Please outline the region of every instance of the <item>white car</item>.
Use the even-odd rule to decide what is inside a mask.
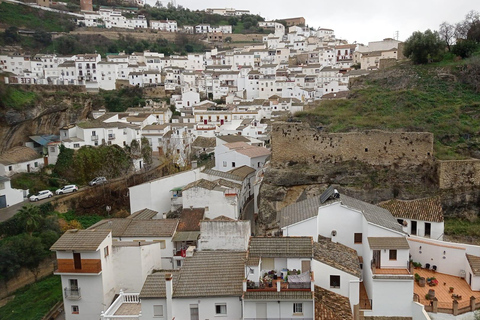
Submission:
[[[78,187],[75,185],[67,185],[60,189],[58,189],[54,192],[58,195],[68,193],[74,192],[78,191]]]
[[[43,191],[39,191],[36,195],[32,195],[29,199],[31,201],[36,201],[52,197],[53,195],[53,193],[49,190],[41,190]]]
[[[97,177],[95,178],[89,182],[89,185],[92,186],[102,184],[107,182],[107,179],[104,177]]]

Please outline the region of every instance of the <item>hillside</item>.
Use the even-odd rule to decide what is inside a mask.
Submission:
[[[419,132],[424,131],[433,133],[435,141],[435,158],[444,160],[453,159],[480,158],[478,148],[480,141],[478,135],[480,131],[480,55],[464,62],[427,65],[413,65],[406,63],[388,69],[375,72],[365,77],[351,79],[350,87],[351,91],[347,99],[341,100],[323,101],[308,111],[296,115],[298,119],[309,122],[314,127],[321,127],[328,132],[345,132],[372,129]]]

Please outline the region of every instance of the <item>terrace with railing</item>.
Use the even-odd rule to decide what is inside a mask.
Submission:
[[[314,285],[314,276],[313,271],[308,271],[298,275],[292,275],[288,276],[284,275],[278,276],[275,274],[271,274],[267,273],[257,282],[249,280],[245,280],[245,286],[244,291],[253,292],[271,292],[294,291],[313,291]]]
[[[124,320],[139,320],[141,316],[141,305],[139,297],[139,293],[125,293],[121,290],[118,297],[110,306],[105,312],[101,314],[101,320],[115,320],[119,319]]]

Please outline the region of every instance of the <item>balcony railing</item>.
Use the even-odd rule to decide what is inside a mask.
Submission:
[[[98,141],[99,140],[99,136],[97,135],[92,135],[91,138],[92,141]]]
[[[64,288],[64,294],[66,299],[71,300],[80,300],[81,298],[81,293],[80,288]]]
[[[141,305],[138,293],[125,293],[121,290],[118,297],[104,313],[102,311],[101,318],[103,320],[114,320],[118,319],[125,320],[139,320],[141,312]],[[115,314],[123,304],[127,304],[131,307],[124,309],[129,311],[127,312],[123,312],[122,311],[123,315],[115,315]]]
[[[114,140],[115,138],[115,134],[108,134],[108,140]]]

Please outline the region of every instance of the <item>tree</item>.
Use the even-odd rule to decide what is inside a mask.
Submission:
[[[230,43],[232,41],[232,37],[229,36],[225,38],[225,42]]]
[[[21,38],[19,34],[18,33],[18,28],[13,26],[8,28],[7,28],[4,33],[4,40],[6,44],[11,45],[9,44],[14,44],[20,42]]]
[[[20,218],[20,220],[24,223],[25,229],[26,232],[31,236],[34,231],[36,231],[40,224],[42,219],[41,214],[39,207],[36,206],[31,204],[24,205],[17,213]]]
[[[440,39],[439,34],[435,31],[433,32],[429,29],[423,33],[419,31],[414,32],[405,42],[404,51],[404,55],[412,60],[416,64],[424,64],[428,63],[432,61],[437,61],[441,58],[443,50],[445,46],[443,41]]]
[[[452,53],[463,58],[467,58],[471,56],[473,52],[475,52],[477,45],[475,41],[470,40],[466,40],[460,39],[457,43],[452,49]]]
[[[452,25],[446,22],[443,22],[440,26],[439,33],[440,37],[445,43],[448,49],[448,51],[451,51],[451,45],[453,45],[454,44],[455,26]]]
[[[480,21],[480,13],[476,11],[472,10],[465,16],[465,20],[456,24],[455,27],[455,37],[458,39],[467,39],[467,36],[468,32],[473,24],[479,21]]]
[[[478,43],[480,43],[480,21],[476,21],[478,22],[473,23],[467,33],[467,40],[474,41]]]
[[[143,158],[144,164],[145,169],[147,170],[151,167],[152,163],[152,149],[148,140],[146,137],[142,137],[141,140],[141,153]]]

